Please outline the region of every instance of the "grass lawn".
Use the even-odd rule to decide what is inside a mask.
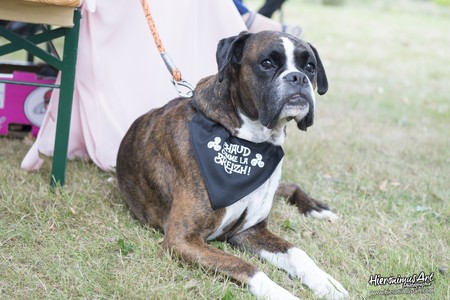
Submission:
[[[305,133],[289,127],[283,180],[297,182],[313,196],[330,204],[341,218],[337,222],[331,223],[303,217],[281,200],[276,201],[270,220],[271,229],[306,251],[318,264],[346,287],[352,299],[385,298],[374,294],[387,291],[398,294],[414,291],[399,285],[374,286],[369,284],[370,275],[407,277],[417,274],[434,275],[430,287],[414,290],[423,293],[389,296],[395,299],[449,299],[450,232],[450,114],[449,110],[450,90],[450,10],[427,1],[410,0],[396,1],[347,1],[345,6],[321,6],[320,1],[292,0],[285,4],[284,17],[287,23],[303,25],[305,38],[317,47],[327,70],[330,88],[326,95],[317,98],[318,108],[314,126]],[[42,171],[31,173],[20,170],[18,166],[31,144],[28,140],[0,138],[0,299],[253,299],[247,290],[219,274],[206,274],[199,267],[186,265],[171,258],[159,245],[163,235],[132,220],[122,201],[114,175],[100,171],[94,164],[78,161],[69,162],[65,187],[53,193],[48,190],[51,160],[47,159]],[[215,246],[257,265],[278,283],[303,299],[314,299],[312,293],[283,272],[245,253],[240,252],[223,243],[212,242]],[[248,1],[250,6],[257,7],[260,1]]]

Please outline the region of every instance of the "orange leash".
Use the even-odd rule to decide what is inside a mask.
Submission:
[[[192,97],[194,89],[192,85],[182,79],[182,75],[179,69],[175,65],[166,51],[157,30],[153,19],[151,15],[147,0],[140,0],[149,27],[158,50],[166,65],[169,71],[172,75],[172,82],[179,96],[183,97],[188,98]],[[186,89],[187,91],[183,93],[182,89]]]

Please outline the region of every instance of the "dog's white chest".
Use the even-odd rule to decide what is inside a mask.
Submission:
[[[247,229],[259,223],[268,217],[272,206],[273,199],[281,177],[282,161],[281,161],[269,179],[257,189],[242,199],[226,208],[226,212],[220,225],[212,235],[208,237],[208,240],[212,240],[218,237],[224,233],[224,229],[235,222],[244,212],[246,210],[245,220],[239,232]]]

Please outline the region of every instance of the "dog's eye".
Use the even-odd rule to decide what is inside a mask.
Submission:
[[[261,64],[262,67],[267,70],[273,68],[274,66],[271,60],[267,59],[266,59],[262,61]]]
[[[305,71],[306,71],[313,74],[315,73],[316,69],[315,65],[312,63],[308,63],[305,67]]]

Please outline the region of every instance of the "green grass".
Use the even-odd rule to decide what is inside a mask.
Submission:
[[[433,294],[422,295],[390,296],[395,299],[450,299],[449,290],[450,152],[450,123],[449,100],[450,57],[449,10],[435,5],[430,1],[347,1],[344,6],[322,6],[316,1],[287,1],[284,19],[289,23],[298,23],[305,28],[305,38],[318,48],[328,73],[330,88],[326,95],[317,98],[318,105],[315,125],[305,133],[289,127],[283,180],[299,182],[310,194],[329,203],[341,217],[337,223],[331,223],[305,218],[281,201],[276,202],[270,220],[272,230],[304,249],[317,263],[345,286],[353,299],[384,298],[371,296],[371,292],[399,287],[373,287],[368,284],[370,275],[379,274],[383,277],[434,272]],[[171,258],[160,246],[161,234],[143,226],[131,218],[121,199],[113,174],[105,173],[92,164],[79,161],[69,162],[65,188],[49,192],[50,158],[41,171],[31,173],[20,170],[19,165],[29,146],[29,141],[0,138],[0,299],[7,299],[253,299],[248,291],[221,275],[207,274],[199,267],[186,265]],[[242,253],[223,243],[213,243],[218,247],[257,265],[273,279],[303,299],[314,299],[311,292],[282,272],[246,253]],[[249,2],[256,7],[258,2]]]

